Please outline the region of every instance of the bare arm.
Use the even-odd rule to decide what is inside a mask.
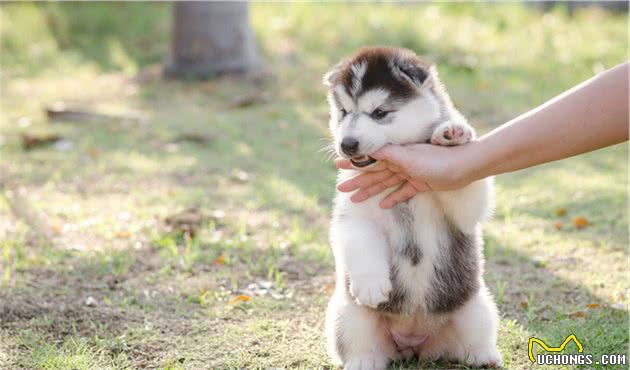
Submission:
[[[475,167],[469,176],[473,180],[496,174],[513,171],[591,151],[628,140],[628,62],[582,83],[540,106],[499,127],[481,138],[472,145],[477,147],[469,152],[477,157],[471,164]]]
[[[388,146],[373,155],[381,161],[371,171],[346,181],[338,186],[339,191],[351,191],[362,189],[352,196],[353,201],[361,201],[393,185],[400,184],[400,188],[385,199],[380,205],[387,208],[414,195],[419,191],[456,189],[476,180],[489,176],[513,171],[591,151],[628,140],[628,90],[629,64],[624,63],[588,80],[530,111],[501,126],[473,142],[457,147],[441,147],[425,144],[418,144],[403,146]],[[337,167],[350,168],[350,164],[337,159]]]

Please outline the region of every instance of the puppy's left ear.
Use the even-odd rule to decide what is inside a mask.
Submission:
[[[329,71],[324,74],[323,79],[323,84],[328,87],[331,87],[338,83],[340,73],[342,65],[343,65],[343,60],[332,67]]]
[[[394,75],[402,80],[406,81],[418,88],[420,88],[428,83],[436,72],[434,66],[426,64],[415,59],[405,59],[401,60],[398,60],[393,63],[392,68]]]

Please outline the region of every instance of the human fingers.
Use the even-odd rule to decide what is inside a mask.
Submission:
[[[386,170],[376,172],[371,172],[363,173],[359,175],[344,181],[337,185],[337,189],[342,192],[348,192],[353,191],[359,188],[366,188],[372,185],[383,181],[387,179],[392,176],[393,172]]]
[[[340,158],[336,158],[335,160],[335,164],[336,168],[341,169],[353,169],[352,163],[347,159]]]
[[[422,192],[429,191],[433,190],[431,186],[427,183],[426,182],[422,182],[412,179],[407,179],[412,186],[419,192]]]
[[[401,173],[405,173],[407,170],[409,154],[409,146],[391,145],[387,145],[378,151],[372,154],[371,156],[379,161],[387,164],[387,168],[394,172]]]
[[[386,189],[397,185],[404,181],[399,175],[393,174],[391,177],[383,181],[370,186],[369,187],[360,189],[359,191],[350,198],[352,202],[357,203],[365,200],[375,195],[380,193]]]
[[[388,161],[394,164],[399,165],[406,156],[406,149],[404,146],[396,145],[387,145],[370,155],[374,158],[378,160],[383,160]]]
[[[405,182],[401,187],[393,192],[383,199],[380,203],[380,207],[386,209],[391,208],[397,204],[411,198],[418,192],[410,182]]]
[[[385,161],[377,161],[377,162],[367,167],[363,168],[359,168],[359,170],[367,172],[377,172],[385,170],[389,168],[389,164]]]
[[[404,173],[404,169],[392,162],[386,161],[378,161],[386,164],[386,168],[393,172],[398,173]]]

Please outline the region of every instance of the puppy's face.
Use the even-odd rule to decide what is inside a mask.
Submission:
[[[441,103],[431,87],[438,81],[435,70],[409,50],[393,48],[366,48],[361,50],[353,57],[336,65],[324,77],[324,83],[329,87],[328,96],[331,111],[330,128],[334,141],[334,146],[338,155],[351,160],[355,167],[365,167],[375,162],[369,155],[387,144],[403,144],[425,142],[431,137],[433,123],[440,118],[441,110]]]

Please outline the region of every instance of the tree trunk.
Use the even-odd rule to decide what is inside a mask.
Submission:
[[[246,73],[257,69],[259,65],[254,36],[249,24],[248,2],[200,2],[184,1],[174,3],[174,18],[172,36],[171,54],[164,70],[165,77],[203,79],[226,73]]]
[[[545,10],[549,10],[558,4],[562,4],[566,7],[571,15],[576,9],[581,7],[596,6],[606,9],[613,12],[627,12],[629,8],[628,1],[618,1],[590,0],[577,1],[565,0],[544,0],[546,1],[534,2],[525,1],[526,5],[531,5],[538,6]]]

